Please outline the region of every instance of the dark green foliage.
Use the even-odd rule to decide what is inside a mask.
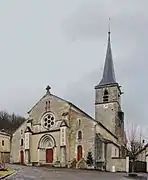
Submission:
[[[90,167],[91,166],[93,165],[93,161],[92,152],[88,152],[87,159],[87,163]]]
[[[4,129],[5,131],[11,134],[25,121],[25,118],[14,114],[15,113],[11,114],[10,114],[5,111],[0,111],[0,130]]]

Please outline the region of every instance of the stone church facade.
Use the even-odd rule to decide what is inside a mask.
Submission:
[[[81,166],[86,166],[85,162],[87,158],[88,152],[92,153],[95,168],[103,170],[111,171],[113,166],[120,171],[125,171],[125,157],[126,141],[124,129],[124,114],[121,105],[121,97],[122,93],[119,84],[116,82],[111,50],[110,35],[110,31],[108,34],[108,43],[106,56],[103,75],[102,79],[99,84],[95,88],[95,92],[96,96],[95,101],[95,119],[91,117],[86,113],[73,104],[51,93],[51,88],[47,85],[46,93],[35,105],[28,113],[28,118],[16,131],[13,135],[11,142],[11,162],[16,163],[36,165],[43,165],[47,164],[55,166],[66,167],[74,167],[81,168]]]

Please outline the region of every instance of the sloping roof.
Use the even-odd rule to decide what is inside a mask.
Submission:
[[[97,121],[92,117],[81,109],[69,101],[66,100],[62,98],[50,93],[51,94],[47,93],[32,107],[28,112],[29,114],[35,106],[37,106],[40,101],[45,98],[45,97],[50,95],[55,97],[69,104],[71,108],[71,105],[73,107],[85,115],[89,118],[94,121],[103,128],[115,138],[117,139],[117,137],[110,131],[100,122]]]
[[[99,88],[101,86],[115,84],[119,84],[116,81],[114,67],[112,55],[111,45],[110,38],[110,32],[108,32],[108,42],[106,56],[104,68],[102,80],[100,82],[95,88]]]
[[[3,135],[8,136],[12,136],[3,129],[1,131],[0,129],[0,134]]]
[[[96,133],[96,138],[98,138],[103,142],[107,144],[113,144],[118,147],[119,147],[119,145],[111,140],[108,139],[103,137],[100,133]]]
[[[113,144],[118,147],[121,147],[119,145],[111,140],[106,139],[105,142],[105,143],[109,144]]]

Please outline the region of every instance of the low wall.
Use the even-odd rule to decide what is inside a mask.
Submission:
[[[109,171],[121,172],[125,172],[126,170],[126,159],[124,158],[112,158],[110,162],[109,162],[107,166]]]
[[[7,152],[2,153],[1,151],[0,156],[0,162],[2,162],[9,163],[10,161],[10,154],[11,153]]]

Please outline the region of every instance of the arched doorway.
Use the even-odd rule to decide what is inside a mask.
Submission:
[[[24,164],[24,153],[22,149],[20,152],[20,164]]]
[[[52,136],[51,136],[47,134],[47,135],[42,136],[39,142],[39,144],[38,148],[40,149],[40,153],[39,157],[43,158],[42,159],[42,160],[44,159],[44,163],[53,163],[54,152],[55,142],[55,141]],[[44,158],[43,157],[44,155]]]
[[[53,161],[53,149],[51,147],[50,149],[46,149],[46,163],[52,163]]]
[[[77,148],[77,160],[79,161],[82,157],[83,156],[82,147],[80,144]]]

